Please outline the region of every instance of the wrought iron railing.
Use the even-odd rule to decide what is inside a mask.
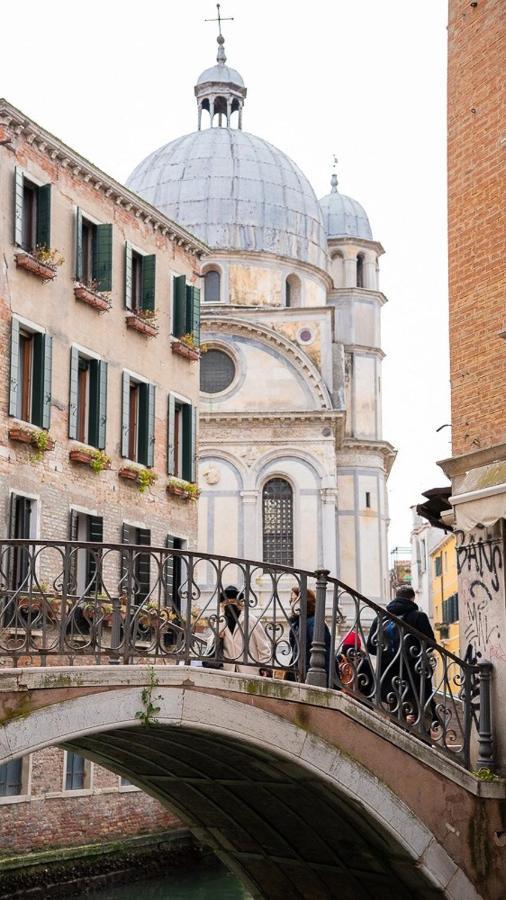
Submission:
[[[40,665],[145,662],[194,665],[288,679],[343,691],[468,768],[473,764],[493,769],[490,717],[490,663],[459,658],[323,570],[312,572],[273,564],[149,546],[32,540],[0,540],[0,665]],[[479,756],[475,759],[473,735],[478,738]]]

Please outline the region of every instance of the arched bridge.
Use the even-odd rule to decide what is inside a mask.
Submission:
[[[280,900],[291,898],[424,898],[443,896],[457,900],[502,897],[506,871],[498,842],[505,826],[500,817],[505,795],[503,784],[480,782],[454,762],[345,693],[300,684],[185,666],[148,666],[140,665],[8,669],[0,679],[0,763],[57,743],[113,770],[174,809],[201,841],[208,843],[241,878],[254,896]]]

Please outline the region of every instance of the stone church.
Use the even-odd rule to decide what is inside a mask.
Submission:
[[[393,447],[382,439],[380,313],[386,300],[378,285],[378,260],[384,249],[373,237],[367,214],[357,201],[340,193],[336,174],[332,175],[330,192],[319,201],[306,176],[287,155],[263,139],[243,130],[243,112],[247,91],[240,73],[227,65],[223,36],[219,33],[217,63],[201,73],[195,86],[198,129],[159,148],[138,165],[127,182],[131,189],[207,243],[211,250],[203,268],[201,323],[203,351],[201,359],[199,549],[211,553],[259,559],[311,569],[320,564],[376,602],[388,599],[387,535],[388,517],[386,482],[394,457]]]

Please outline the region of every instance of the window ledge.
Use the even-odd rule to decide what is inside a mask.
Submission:
[[[85,446],[71,448],[69,452],[69,460],[74,463],[84,465],[92,468],[92,462],[103,454],[103,451],[97,450],[99,449]],[[97,471],[111,468],[111,460],[107,458]]]
[[[74,286],[74,294],[76,299],[85,303],[100,312],[102,312],[110,310],[112,305],[111,301],[107,294],[96,291],[85,285],[77,281]]]
[[[40,278],[45,283],[52,280],[56,277],[57,271],[56,266],[52,266],[38,261],[35,256],[25,251],[21,251],[15,254],[16,266],[30,272]]]
[[[159,329],[157,325],[133,313],[128,313],[126,319],[127,327],[149,337],[155,337],[158,335]]]
[[[44,430],[36,427],[32,427],[28,425],[14,425],[9,428],[8,433],[9,441],[24,443],[33,446],[37,449],[38,434],[47,434]],[[55,446],[55,441],[48,435],[46,446],[39,448],[39,450],[43,452],[52,451]]]
[[[9,795],[0,797],[0,805],[16,804],[17,803],[28,802],[33,799],[31,794],[21,794],[19,795]]]
[[[196,361],[200,359],[201,353],[199,349],[195,347],[191,347],[181,341],[177,340],[171,343],[171,348],[172,352],[185,358]]]

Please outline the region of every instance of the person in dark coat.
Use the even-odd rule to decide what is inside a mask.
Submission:
[[[290,643],[293,663],[300,673],[300,653],[301,637],[300,628],[301,622],[300,609],[301,603],[299,586],[295,585],[291,591],[290,602],[292,614],[289,620],[290,628]],[[310,667],[311,645],[313,641],[315,622],[316,595],[310,588],[306,590],[307,603],[306,629],[305,640],[305,655],[304,678]],[[331,642],[331,635],[326,623],[324,629],[325,657],[325,668],[328,685],[329,674]]]
[[[425,708],[419,709],[421,697],[423,708],[432,696],[432,671],[429,658],[422,659],[420,655],[422,649],[420,639],[408,632],[404,632],[394,623],[384,618],[382,624],[381,670],[376,676],[381,678],[381,699],[388,703],[392,711],[397,711],[399,702],[408,724],[413,724],[425,714]],[[433,641],[434,634],[427,615],[419,609],[414,601],[415,593],[411,586],[403,585],[396,591],[396,596],[387,606],[387,612],[391,613]],[[379,637],[378,632],[379,622],[377,616],[371,627],[367,642],[367,650],[372,655],[377,655]],[[430,699],[429,707],[432,719],[437,719],[434,701]]]

